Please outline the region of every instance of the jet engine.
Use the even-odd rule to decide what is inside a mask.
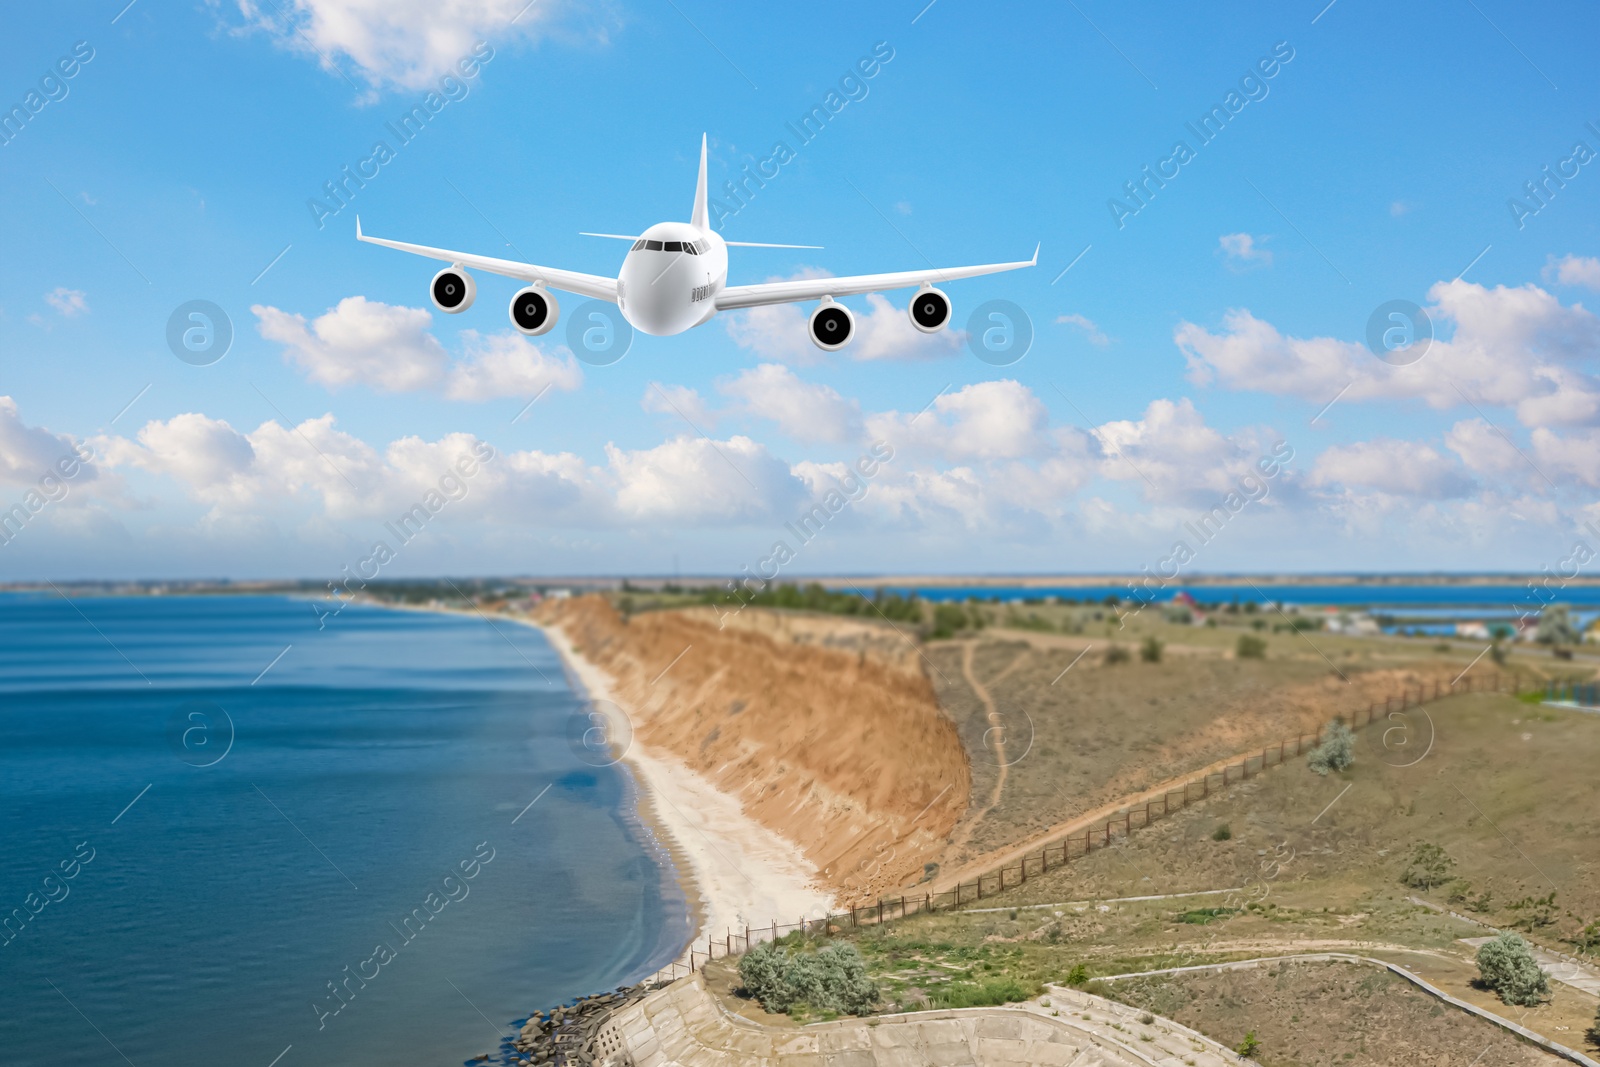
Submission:
[[[817,347],[825,351],[835,351],[847,344],[854,331],[854,318],[848,308],[835,302],[829,297],[825,297],[822,302],[812,313],[809,319],[808,328],[811,338]]]
[[[559,317],[559,304],[555,297],[540,285],[531,285],[515,293],[509,308],[511,322],[519,332],[528,336],[540,336],[550,331],[556,324]]]
[[[439,271],[434,277],[430,285],[430,297],[435,307],[446,313],[459,313],[468,309],[475,299],[476,289],[475,283],[471,276],[458,266],[453,265]]]
[[[914,327],[924,333],[935,333],[947,325],[952,315],[952,305],[947,295],[939,289],[926,287],[916,292],[908,307],[908,313]]]

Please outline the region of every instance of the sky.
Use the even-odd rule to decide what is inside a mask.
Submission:
[[[694,0],[92,0],[12,12],[0,49],[0,580],[567,574],[1151,573],[1167,583],[1201,573],[1574,570],[1575,545],[1600,541],[1600,211],[1600,72],[1591,55],[1600,15],[1576,1],[1528,11],[1500,0],[1122,6],[1099,0],[983,6],[963,0],[750,6]],[[354,241],[357,214],[367,234],[614,277],[627,246],[579,232],[629,233],[689,215],[701,135],[708,139],[713,214],[725,239],[817,245],[817,250],[731,248],[730,284],[1026,259],[1040,245],[1035,268],[949,283],[951,328],[923,336],[907,322],[908,290],[848,299],[859,334],[843,351],[823,353],[806,339],[807,304],[724,314],[678,337],[635,336],[622,359],[604,365],[568,339],[583,299],[559,293],[563,322],[539,339],[516,334],[505,309],[519,282],[478,273],[476,303],[456,316],[433,308],[426,288],[439,263]],[[737,200],[726,189],[783,143],[785,163]],[[1026,354],[985,348],[1008,329],[1033,336]],[[803,140],[798,120],[819,107],[828,120]],[[424,528],[395,525],[420,504]]]

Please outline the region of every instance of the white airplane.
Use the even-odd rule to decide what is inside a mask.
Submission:
[[[932,284],[1037,265],[1038,247],[1029,261],[940,269],[936,268],[847,277],[826,277],[727,287],[727,247],[818,248],[809,246],[726,241],[708,224],[706,139],[703,135],[696,192],[690,222],[660,222],[639,235],[583,234],[632,241],[617,279],[366,236],[356,220],[356,239],[450,263],[435,275],[430,286],[431,302],[443,313],[467,311],[475,299],[476,287],[468,268],[532,283],[512,297],[509,316],[516,329],[527,336],[543,335],[556,325],[560,309],[552,289],[615,303],[629,324],[647,334],[669,337],[705,323],[719,311],[767,305],[821,300],[809,318],[808,333],[817,347],[830,352],[844,347],[854,332],[854,316],[836,297],[918,286],[907,310],[913,326],[927,334],[946,327],[953,313],[950,299]]]

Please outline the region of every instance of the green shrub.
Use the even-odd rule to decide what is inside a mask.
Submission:
[[[1527,942],[1517,934],[1503,933],[1480,947],[1476,957],[1483,985],[1497,993],[1505,1003],[1533,1007],[1549,998],[1548,978],[1538,965]]]
[[[1597,1010],[1594,1023],[1586,1032],[1586,1036],[1590,1043],[1597,1047],[1600,1047],[1600,1009]]]
[[[968,612],[960,604],[948,603],[941,603],[934,608],[933,619],[933,627],[930,636],[936,639],[944,639],[953,636],[957,631],[967,628],[969,624]]]
[[[1260,1047],[1260,1042],[1255,1031],[1251,1030],[1247,1032],[1244,1038],[1235,1051],[1240,1057],[1253,1057]]]
[[[1086,964],[1080,962],[1072,967],[1065,980],[1069,986],[1083,986],[1089,979],[1088,970]]]
[[[1157,663],[1161,661],[1164,645],[1158,638],[1151,636],[1145,639],[1140,648],[1140,656],[1143,661],[1149,663]]]
[[[741,982],[746,995],[760,1002],[765,1010],[776,1013],[783,1013],[789,1011],[792,1001],[785,979],[788,963],[788,956],[773,944],[761,943],[740,958],[738,968]]]
[[[1211,838],[1215,841],[1226,841],[1231,839],[1231,828],[1225,823],[1218,826],[1213,833]]]
[[[1248,634],[1242,634],[1238,639],[1236,645],[1236,658],[1249,658],[1262,659],[1266,658],[1267,643],[1264,639]]]
[[[854,945],[832,943],[815,953],[799,952],[791,954],[774,945],[763,943],[741,957],[739,964],[740,979],[747,995],[759,1001],[767,1012],[784,1013],[801,1003],[820,1011],[842,1012],[859,1015],[868,1013],[879,998],[879,990],[867,975],[864,963]]]
[[[1001,1005],[1029,1000],[1043,991],[1041,985],[1027,986],[1012,978],[995,977],[977,983],[956,981],[936,988],[930,992],[930,1000],[936,1007],[957,1008]]]
[[[1430,843],[1420,843],[1413,848],[1410,858],[1400,877],[1402,883],[1413,888],[1425,890],[1445,884],[1451,880],[1450,870],[1454,865],[1454,861],[1440,846]],[[1465,898],[1464,890],[1460,899]]]
[[[1341,720],[1330,720],[1324,729],[1321,742],[1308,754],[1308,766],[1318,774],[1325,775],[1332,771],[1342,771],[1352,765],[1354,760],[1354,734]]]
[[[1125,663],[1129,661],[1131,657],[1127,649],[1114,643],[1108,647],[1104,657],[1104,662],[1109,665]]]

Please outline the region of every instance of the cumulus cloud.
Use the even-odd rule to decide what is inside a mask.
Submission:
[[[1263,430],[1227,435],[1209,426],[1188,398],[1178,400],[1158,399],[1148,405],[1141,419],[1106,422],[1093,430],[1107,456],[1101,467],[1105,477],[1133,483],[1153,502],[1200,503],[1234,490],[1242,477],[1255,474],[1256,462],[1276,444],[1276,436]]]
[[[671,415],[689,422],[692,427],[701,428],[714,425],[718,417],[698,391],[690,387],[679,385],[667,385],[652,381],[647,387],[640,406],[647,412]]]
[[[1186,359],[1191,382],[1295,396],[1322,405],[1344,390],[1345,400],[1421,399],[1439,410],[1476,403],[1510,407],[1525,425],[1590,423],[1600,417],[1600,381],[1590,369],[1600,358],[1600,319],[1579,305],[1567,306],[1536,285],[1488,288],[1460,280],[1435,284],[1428,293],[1436,335],[1453,325],[1453,337],[1435,340],[1420,361],[1397,367],[1376,359],[1361,343],[1330,338],[1295,338],[1242,310],[1228,312],[1220,333],[1184,321],[1173,336]]]
[[[1365,489],[1405,497],[1425,499],[1445,499],[1465,496],[1474,489],[1474,482],[1453,462],[1430,446],[1419,442],[1377,439],[1328,448],[1316,459],[1309,482],[1316,487],[1339,487],[1352,490]]]
[[[1042,456],[1051,450],[1053,440],[1048,431],[1048,414],[1044,405],[1028,387],[1012,379],[974,383],[954,392],[942,393],[923,411],[909,414],[893,411],[874,414],[866,420],[870,437],[886,440],[894,447],[959,462]]]
[[[1592,257],[1581,257],[1569,254],[1558,259],[1551,255],[1543,271],[1544,279],[1568,286],[1580,286],[1600,292],[1600,258]]]
[[[442,0],[286,0],[238,0],[239,10],[250,25],[270,33],[284,48],[316,57],[323,68],[333,72],[341,59],[356,66],[374,86],[413,89],[433,88],[439,78],[459,71],[458,62],[471,57],[478,42],[502,43],[509,37],[534,36],[560,5],[553,0]]]
[[[448,399],[481,401],[505,397],[535,397],[552,388],[567,391],[575,390],[582,384],[583,374],[570,352],[564,356],[551,354],[519,334],[505,333],[484,337],[473,331],[466,331],[463,336],[466,352],[464,358],[450,369],[444,391]]]
[[[431,316],[424,309],[390,305],[352,295],[308,325],[304,317],[268,306],[252,305],[262,337],[285,346],[285,357],[312,381],[333,389],[359,383],[387,393],[431,387],[443,377],[448,358],[442,346],[430,332]]]
[[[58,287],[45,295],[44,300],[63,317],[75,317],[89,312],[85,292],[64,287]]]
[[[34,485],[63,458],[79,459],[72,437],[23,423],[17,403],[11,396],[0,396],[0,485]],[[74,481],[93,479],[96,473],[92,466],[84,463]]]
[[[1059,316],[1055,319],[1055,323],[1075,326],[1084,333],[1085,337],[1093,344],[1104,347],[1109,344],[1109,338],[1094,322],[1084,315],[1074,313]]]
[[[769,363],[743,371],[736,379],[718,386],[719,391],[736,402],[739,412],[774,422],[785,435],[799,442],[844,442],[858,439],[864,431],[860,405],[855,400],[847,400],[829,385],[804,382],[784,365]]]
[[[582,372],[570,353],[549,351],[511,331],[486,337],[472,330],[463,331],[464,357],[453,364],[443,346],[431,333],[432,317],[426,309],[390,305],[353,295],[308,324],[304,316],[261,305],[252,306],[262,336],[283,346],[285,358],[310,380],[333,390],[357,384],[388,393],[440,388],[450,400],[479,401],[505,397],[531,398],[550,388],[573,391],[583,383]]]
[[[1238,266],[1270,265],[1273,259],[1271,251],[1261,247],[1265,240],[1257,238],[1248,233],[1223,234],[1219,239],[1219,250],[1223,253],[1230,264]]]

